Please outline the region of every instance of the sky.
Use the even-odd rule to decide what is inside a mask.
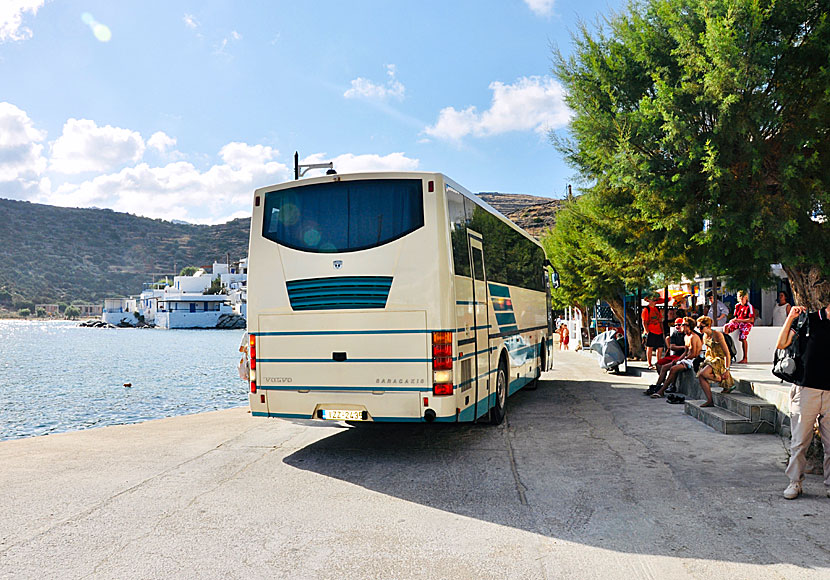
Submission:
[[[473,192],[520,193],[561,199],[576,175],[549,141],[550,130],[566,136],[570,115],[563,88],[551,73],[553,46],[568,55],[579,22],[590,25],[623,6],[623,0],[384,0],[320,1],[144,0],[140,1],[0,0],[0,197],[71,207],[100,207],[155,218],[212,224],[249,216],[253,189],[293,179],[293,155],[298,150],[301,163],[333,162],[338,174],[360,171],[427,171],[444,173]]]

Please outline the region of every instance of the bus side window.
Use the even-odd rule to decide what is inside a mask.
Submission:
[[[472,276],[470,265],[467,237],[467,225],[468,219],[465,211],[464,198],[461,194],[448,188],[447,192],[448,216],[449,221],[454,268],[455,275],[470,277]]]
[[[473,247],[472,251],[475,279],[480,281],[484,281],[484,276],[483,257],[482,252],[480,249]]]

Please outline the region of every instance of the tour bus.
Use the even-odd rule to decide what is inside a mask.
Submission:
[[[507,396],[535,381],[551,362],[550,286],[543,249],[537,241],[476,196],[440,173],[388,172],[320,176],[256,189],[249,237],[248,316],[250,375],[250,408],[253,416],[305,419],[389,422],[454,422],[484,420],[497,424],[504,419]]]

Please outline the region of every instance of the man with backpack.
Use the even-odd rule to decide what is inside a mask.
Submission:
[[[777,348],[785,349],[791,345],[797,335],[799,343],[800,362],[803,366],[803,379],[793,386],[790,393],[791,435],[791,456],[785,472],[790,482],[784,493],[785,499],[794,499],[801,495],[807,452],[813,437],[813,427],[817,418],[824,449],[824,479],[826,495],[830,498],[830,305],[818,311],[809,313],[805,324],[797,331],[793,329],[793,322],[807,309],[801,306],[792,307],[779,334]]]

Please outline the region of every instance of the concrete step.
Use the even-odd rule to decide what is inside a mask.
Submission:
[[[708,425],[721,433],[728,434],[771,433],[775,432],[775,425],[766,421],[753,421],[739,414],[719,406],[703,408],[701,406],[706,400],[686,400],[684,404],[684,412]]]
[[[761,398],[751,394],[746,394],[733,391],[732,393],[724,394],[713,392],[713,400],[716,406],[728,410],[744,417],[753,422],[762,421],[775,425],[777,410],[775,405]]]

